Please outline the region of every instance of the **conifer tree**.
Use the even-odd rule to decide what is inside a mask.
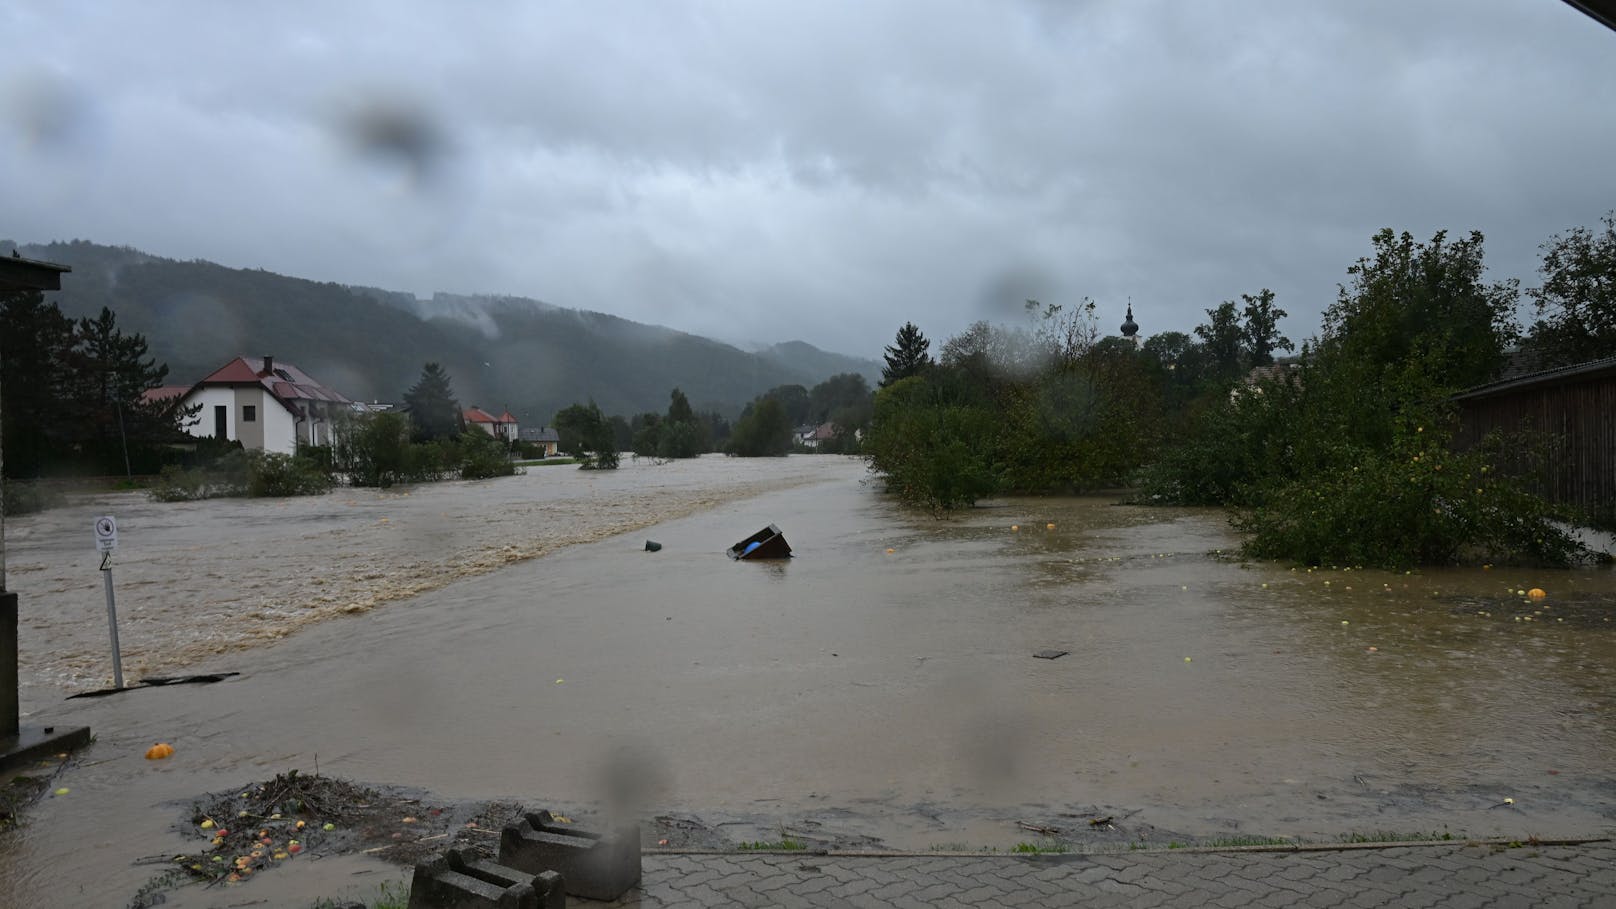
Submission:
[[[885,364],[881,386],[886,387],[904,378],[918,374],[933,364],[929,352],[929,341],[913,322],[907,322],[896,334],[895,344],[885,349]]]
[[[420,379],[404,396],[404,402],[409,411],[417,439],[423,441],[457,435],[461,422],[459,406],[453,394],[450,377],[437,362],[429,362],[424,365]]]

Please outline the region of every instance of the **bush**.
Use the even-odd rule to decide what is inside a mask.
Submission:
[[[12,480],[5,480],[3,491],[3,509],[5,515],[17,515],[40,512],[61,504],[65,497],[55,489],[35,483]]]
[[[218,497],[246,495],[249,477],[248,453],[238,448],[230,449],[210,463],[192,468],[183,468],[176,465],[165,466],[148,494],[154,499],[165,502],[187,501]]]
[[[864,446],[873,467],[887,476],[887,489],[906,502],[939,511],[973,504],[980,498],[993,494],[999,488],[987,451],[994,425],[992,411],[961,399],[938,386],[931,374],[901,379],[877,393],[872,428]]]
[[[1423,564],[1443,564],[1471,560],[1564,566],[1584,559],[1590,554],[1555,522],[1558,516],[1547,504],[1494,473],[1481,453],[1456,454],[1450,450],[1448,434],[1410,419],[1401,425],[1389,450],[1360,449],[1337,466],[1272,488],[1258,507],[1236,519],[1238,529],[1251,534],[1244,551],[1256,558],[1289,560],[1311,565],[1328,564],[1400,569]]]
[[[335,458],[337,466],[347,472],[353,485],[389,487],[395,483],[405,481],[422,468],[412,451],[409,421],[401,414],[383,412],[361,421],[357,429],[340,439]]]
[[[508,455],[506,443],[479,430],[473,429],[464,432],[459,441],[459,472],[462,479],[481,479],[512,475],[517,472]]]
[[[188,501],[220,497],[281,497],[324,494],[332,485],[332,477],[312,460],[303,457],[256,450],[246,451],[237,449],[229,451],[208,465],[186,469],[173,464],[165,467],[148,493],[154,500],[167,502]]]
[[[247,453],[247,479],[245,494],[252,497],[283,497],[324,494],[332,487],[332,478],[316,461],[300,456],[292,456],[274,452],[252,451]]]

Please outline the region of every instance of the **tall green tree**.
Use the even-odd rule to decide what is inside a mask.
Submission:
[[[736,423],[732,430],[728,448],[729,454],[745,457],[784,456],[790,451],[792,425],[780,401],[773,397],[763,396],[753,403]]]
[[[404,403],[410,414],[416,439],[421,441],[458,436],[462,421],[460,409],[453,392],[449,375],[437,362],[429,362],[424,365],[419,381],[404,394]]]
[[[96,318],[82,318],[75,324],[73,345],[67,357],[67,398],[62,416],[69,440],[104,467],[129,464],[125,457],[132,446],[136,450],[170,440],[174,436],[178,399],[151,403],[142,401],[143,392],[162,385],[168,374],[168,367],[147,356],[147,341],[142,334],[124,335],[117,327],[115,314],[105,306]]]
[[[811,408],[808,391],[804,386],[797,384],[785,384],[769,389],[764,396],[778,401],[783,409],[787,421],[794,427],[802,425],[809,421]]]
[[[881,386],[886,387],[902,379],[918,374],[933,364],[929,352],[930,342],[913,322],[906,322],[896,334],[895,343],[885,349],[885,364]]]
[[[1278,320],[1286,317],[1288,313],[1274,305],[1275,293],[1265,287],[1256,295],[1242,294],[1244,322],[1240,331],[1250,366],[1268,366],[1274,362],[1273,352],[1277,350],[1294,351],[1294,343],[1278,331]]]
[[[162,384],[169,370],[147,355],[147,342],[141,334],[124,335],[111,309],[103,308],[97,317],[73,321],[63,317],[55,303],[45,303],[40,292],[13,294],[0,301],[0,348],[6,473],[13,477],[34,476],[51,469],[122,473],[137,466],[144,472],[156,472],[165,444],[177,439],[182,411],[178,397],[159,402],[145,402],[143,393]]]
[[[705,426],[698,420],[684,392],[676,387],[670,393],[670,404],[665,418],[658,428],[656,452],[660,458],[697,458],[707,447]]]
[[[1543,244],[1544,257],[1540,269],[1544,284],[1527,292],[1535,304],[1537,319],[1531,329],[1528,343],[1543,368],[1568,365],[1616,355],[1616,212],[1606,213],[1602,229],[1575,228]]]
[[[587,405],[573,404],[557,413],[553,422],[561,438],[561,450],[581,460],[581,469],[617,469],[619,462],[615,430],[592,399]]]
[[[670,394],[670,404],[666,415],[669,422],[692,422],[696,419],[687,397],[681,389],[675,387]]]
[[[809,392],[809,422],[818,424],[829,420],[832,413],[844,408],[870,407],[872,394],[864,375],[857,373],[841,373],[830,377],[815,386]]]
[[[1232,382],[1242,372],[1243,334],[1236,306],[1232,301],[1225,301],[1215,308],[1206,310],[1208,321],[1194,328],[1196,335],[1200,337],[1212,377],[1222,383]]]
[[[1450,241],[1445,231],[1438,231],[1428,243],[1416,242],[1407,231],[1399,235],[1386,228],[1373,236],[1374,256],[1362,258],[1347,270],[1353,282],[1341,287],[1337,302],[1325,311],[1318,353],[1323,361],[1344,372],[1343,377],[1364,401],[1397,388],[1427,396],[1474,386],[1490,380],[1502,364],[1505,347],[1519,337],[1513,314],[1520,294],[1515,280],[1486,283],[1482,233],[1474,231],[1462,239]]]
[[[5,397],[0,410],[0,439],[4,445],[4,469],[7,477],[38,477],[62,448],[63,415],[61,409],[68,385],[65,364],[73,343],[73,322],[61,314],[56,304],[46,304],[40,291],[28,291],[3,295],[0,304],[0,391]]]

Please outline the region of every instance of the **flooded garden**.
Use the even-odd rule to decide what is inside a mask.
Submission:
[[[651,849],[793,840],[813,847],[977,850],[1048,838],[1110,848],[1247,837],[1322,839],[1390,834],[1527,837],[1602,834],[1616,827],[1616,573],[1608,568],[1543,571],[1481,566],[1397,573],[1242,562],[1222,511],[1117,505],[1115,497],[997,500],[942,520],[892,504],[856,459],[809,457],[748,461],[708,456],[691,462],[629,464],[614,474],[539,467],[520,477],[389,491],[341,490],[320,498],[156,504],[132,494],[102,495],[6,524],[11,587],[20,592],[24,722],[90,725],[96,742],[64,762],[21,828],[0,837],[0,904],[124,905],[155,873],[150,863],[204,846],[192,806],[294,770],[411,790],[460,830],[490,803],[550,807],[583,818],[636,817]],[[110,660],[90,519],[105,512],[120,518],[117,578],[126,675],[236,672],[217,684],[166,686],[77,701],[65,695],[109,684]],[[242,886],[275,905],[305,901],[404,872],[363,855],[295,856]],[[796,553],[789,562],[731,562],[723,550],[770,522],[781,526]],[[170,892],[169,905],[212,905],[218,890]],[[425,809],[398,838],[423,841]],[[143,757],[160,740],[176,750],[163,761]]]

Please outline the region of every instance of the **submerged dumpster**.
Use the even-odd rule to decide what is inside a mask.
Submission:
[[[779,528],[771,523],[765,528],[738,542],[726,552],[731,559],[782,559],[791,557],[792,551]]]

